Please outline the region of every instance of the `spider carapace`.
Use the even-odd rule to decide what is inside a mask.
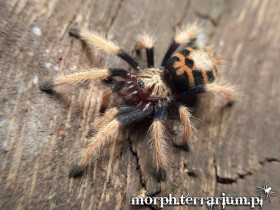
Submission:
[[[138,41],[137,45],[140,49],[145,47],[147,59],[147,68],[142,68],[126,51],[122,49],[114,42],[108,40],[99,34],[90,32],[86,30],[77,28],[70,28],[70,34],[88,43],[113,53],[127,62],[133,69],[132,73],[124,69],[116,68],[106,68],[102,69],[94,68],[84,71],[67,75],[58,76],[41,84],[40,89],[44,91],[50,90],[55,86],[68,83],[79,82],[87,80],[112,78],[113,84],[111,87],[111,92],[117,92],[123,99],[123,104],[119,104],[115,107],[108,109],[104,114],[95,124],[96,134],[91,138],[89,143],[82,153],[79,163],[71,169],[69,176],[74,177],[81,174],[91,158],[101,147],[111,137],[115,136],[121,127],[127,126],[136,121],[140,121],[148,117],[153,119],[150,128],[155,160],[159,174],[159,180],[165,180],[165,169],[167,165],[166,144],[164,134],[164,122],[167,116],[167,108],[170,106],[177,108],[183,127],[183,144],[187,144],[187,140],[193,135],[193,128],[190,111],[179,99],[191,96],[199,93],[206,92],[218,93],[225,97],[229,103],[232,99],[232,90],[231,86],[219,83],[216,79],[217,71],[220,61],[219,57],[214,56],[211,52],[205,49],[194,46],[198,31],[196,24],[182,28],[177,31],[174,39],[166,53],[159,68],[154,67],[154,47],[155,39],[150,35],[146,33],[142,34],[137,37]],[[173,55],[176,50],[182,44],[189,45],[183,50]],[[193,47],[189,47],[191,42]],[[114,80],[117,77],[121,79]]]

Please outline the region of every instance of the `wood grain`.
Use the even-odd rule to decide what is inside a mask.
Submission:
[[[276,191],[280,192],[279,166],[280,88],[280,32],[279,14],[280,4],[279,0],[234,1],[224,0],[198,1],[162,0],[125,0],[111,1],[85,0],[81,1],[69,0],[31,0],[1,0],[0,5],[0,83],[0,204],[0,209],[131,209],[130,202],[131,197],[144,193],[152,194],[155,189],[162,189],[158,196],[165,196],[170,193],[178,197],[189,189],[192,196],[219,196],[223,191],[228,195],[256,195],[256,189],[265,181]],[[166,124],[166,133],[168,137],[170,166],[167,172],[167,181],[159,183],[155,177],[152,159],[153,154],[147,142],[149,137],[140,132],[129,135],[129,130],[123,131],[116,142],[105,146],[99,156],[83,177],[76,179],[68,179],[68,173],[71,166],[77,160],[79,152],[87,143],[86,137],[92,122],[100,116],[101,98],[105,85],[101,82],[93,82],[76,86],[66,86],[57,87],[52,95],[41,92],[38,87],[39,83],[56,75],[94,66],[127,67],[124,62],[113,56],[88,46],[68,35],[69,26],[78,26],[104,32],[109,38],[117,41],[121,46],[134,55],[135,35],[147,27],[157,35],[155,54],[155,62],[158,66],[178,26],[196,20],[201,24],[207,44],[212,44],[225,61],[224,71],[227,79],[239,89],[239,97],[233,106],[227,108],[219,98],[201,94],[193,108],[198,127],[197,141],[191,141],[191,150],[188,152],[178,147],[174,147],[172,142],[180,142],[181,138],[180,122],[170,117]],[[263,209],[278,209],[280,205],[279,195],[270,202],[265,201]],[[140,209],[157,208],[153,206],[145,206]],[[195,208],[182,206],[177,209]]]

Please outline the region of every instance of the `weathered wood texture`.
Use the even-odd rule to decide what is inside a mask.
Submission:
[[[2,0],[0,8],[0,59],[1,73],[0,136],[0,209],[130,209],[130,198],[141,193],[141,190],[150,190],[161,185],[161,196],[172,194],[176,197],[190,189],[190,195],[203,196],[220,195],[222,191],[229,195],[257,195],[256,189],[265,181],[276,191],[280,192],[279,166],[280,84],[280,21],[280,0],[245,0],[230,1],[214,0],[210,1],[150,0],[141,1],[133,0],[104,1],[92,0],[32,0]],[[224,69],[227,79],[239,88],[241,96],[232,107],[224,108],[222,100],[208,96],[200,96],[193,115],[199,119],[198,126],[197,141],[193,141],[190,153],[172,146],[171,140],[179,141],[181,137],[179,121],[168,121],[166,133],[169,138],[169,146],[170,165],[166,182],[158,183],[146,165],[153,165],[145,159],[153,154],[144,136],[129,136],[124,133],[113,143],[105,146],[94,164],[81,179],[68,179],[69,166],[76,161],[79,150],[86,145],[86,138],[91,122],[99,116],[100,98],[105,86],[99,82],[93,82],[86,85],[57,87],[55,95],[49,95],[39,90],[38,83],[55,75],[72,71],[80,68],[105,65],[112,67],[127,67],[125,63],[114,56],[83,45],[80,41],[68,36],[68,30],[71,25],[76,25],[99,31],[104,31],[109,38],[113,39],[130,52],[134,50],[135,36],[141,29],[147,26],[158,35],[155,56],[158,65],[169,44],[177,25],[196,20],[200,21],[206,36],[226,62]],[[270,202],[265,202],[264,209],[280,209],[279,195]],[[198,176],[191,176],[190,171],[194,171]]]

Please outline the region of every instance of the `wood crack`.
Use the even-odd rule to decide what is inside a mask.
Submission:
[[[107,30],[108,32],[114,23],[116,19],[123,4],[124,0],[120,0],[118,4],[118,5],[117,9],[115,13],[112,17],[109,22],[109,25]]]
[[[81,8],[81,7],[77,9],[70,20],[67,22],[67,24],[63,29],[60,34],[60,41],[64,38],[65,34],[69,31],[69,27],[74,23],[77,17],[77,15],[78,15]],[[86,0],[84,0],[82,4],[80,6],[84,5]]]
[[[4,30],[0,35],[2,53],[0,56],[1,70],[0,117],[1,137],[0,144],[1,172],[0,209],[53,208],[78,209],[132,209],[157,209],[157,206],[131,207],[131,196],[156,197],[170,194],[176,196],[191,188],[194,195],[210,195],[233,192],[242,195],[250,195],[262,181],[269,181],[269,186],[278,186],[278,171],[280,164],[278,123],[279,125],[279,70],[279,44],[280,37],[277,31],[279,16],[277,9],[278,1],[233,1],[217,0],[205,1],[201,0],[173,1],[129,1],[125,0],[109,1],[72,0],[68,1],[45,0],[32,4],[25,0],[13,0],[0,4],[1,25]],[[196,19],[201,29],[201,39],[208,45],[212,43],[216,50],[226,61],[228,67],[222,66],[226,79],[235,84],[245,97],[239,97],[237,103],[229,109],[223,109],[221,102],[209,96],[194,98],[189,105],[194,108],[194,117],[199,119],[198,141],[193,145],[195,151],[185,154],[176,148],[170,147],[170,164],[165,182],[160,182],[156,170],[153,151],[148,142],[147,130],[150,119],[145,120],[145,125],[135,126],[135,133],[125,129],[116,141],[116,145],[107,145],[93,161],[83,177],[78,179],[68,179],[69,166],[79,158],[80,150],[86,146],[87,140],[79,141],[89,127],[89,120],[100,117],[98,105],[101,101],[100,92],[106,86],[100,81],[87,84],[62,86],[57,88],[55,98],[39,91],[38,83],[57,74],[68,73],[92,66],[101,67],[116,64],[120,67],[128,67],[124,62],[113,56],[68,37],[68,30],[73,24],[98,31],[102,30],[107,38],[116,40],[130,52],[134,48],[135,41],[131,36],[147,25],[153,31],[160,34],[155,52],[157,57],[165,51],[176,27]],[[175,142],[180,141],[182,137],[172,134],[181,131],[180,122],[173,122],[176,116],[169,115],[166,128],[167,136]],[[81,115],[89,94],[91,97],[90,104],[98,104]],[[32,33],[33,26],[40,28],[41,34]],[[272,209],[278,209],[279,203],[271,202]],[[75,94],[75,104],[69,102]],[[116,103],[122,100],[113,96]],[[122,145],[117,142],[129,140]],[[70,103],[75,107],[69,111]],[[213,157],[217,163],[213,165]],[[213,26],[217,21],[218,27]],[[237,54],[243,53],[244,57]]]
[[[252,167],[248,170],[244,171],[246,172],[238,173],[237,172],[236,177],[223,177],[218,175],[216,160],[214,157],[214,165],[216,180],[217,183],[222,184],[231,184],[235,183],[240,179],[244,179],[248,176],[254,175],[254,173],[266,164],[268,163],[275,162],[280,162],[280,160],[276,158],[272,157],[268,157],[270,158],[265,158],[265,159],[258,162]]]
[[[143,173],[142,173],[139,161],[139,158],[137,152],[133,150],[132,143],[131,139],[129,138],[128,137],[129,146],[129,150],[130,150],[132,155],[135,157],[136,161],[137,168],[136,169],[139,175],[140,181],[142,188],[146,189],[146,185],[143,178]]]
[[[177,27],[181,26],[184,20],[188,13],[188,10],[190,7],[191,0],[188,0],[188,4],[187,2],[185,9],[183,10],[187,12],[184,12],[182,16],[176,24],[175,27]]]
[[[197,16],[203,19],[209,20],[212,24],[212,25],[216,27],[218,24],[218,20],[217,20],[213,18],[209,15],[205,15],[201,13],[200,13],[197,11],[195,12]]]

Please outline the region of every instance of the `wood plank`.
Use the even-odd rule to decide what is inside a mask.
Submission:
[[[178,197],[189,189],[193,196],[218,196],[223,192],[232,195],[255,196],[256,190],[265,180],[276,191],[280,192],[279,165],[279,120],[280,114],[279,101],[280,57],[279,12],[280,4],[278,0],[248,1],[204,0],[194,1],[127,0],[109,1],[88,0],[78,1],[55,0],[29,1],[24,0],[0,2],[0,67],[0,100],[0,209],[26,209],[31,207],[37,209],[130,209],[130,198],[143,192],[151,193],[156,189],[162,189],[158,196],[166,196],[170,193]],[[155,176],[155,169],[151,160],[153,155],[144,129],[129,135],[129,130],[124,130],[115,142],[105,146],[96,160],[83,177],[76,179],[68,179],[69,167],[78,160],[80,150],[88,144],[86,137],[92,122],[100,116],[101,96],[106,86],[101,82],[93,82],[80,85],[57,87],[54,96],[41,92],[38,87],[38,83],[56,75],[94,66],[127,67],[125,63],[114,56],[88,46],[68,35],[69,27],[74,25],[104,32],[110,39],[115,40],[135,57],[135,35],[147,26],[157,37],[155,52],[155,62],[158,66],[178,26],[196,20],[200,23],[203,31],[200,41],[213,45],[226,62],[224,68],[226,78],[239,89],[240,97],[232,107],[224,107],[223,101],[210,95],[201,95],[193,107],[198,129],[196,141],[191,141],[191,150],[187,152],[171,143],[181,141],[181,123],[172,116],[166,122],[166,134],[168,138],[170,166],[167,171],[167,181],[159,183]],[[263,209],[276,209],[280,207],[280,200],[276,196],[269,204],[266,200]],[[187,209],[184,205],[177,209]]]

